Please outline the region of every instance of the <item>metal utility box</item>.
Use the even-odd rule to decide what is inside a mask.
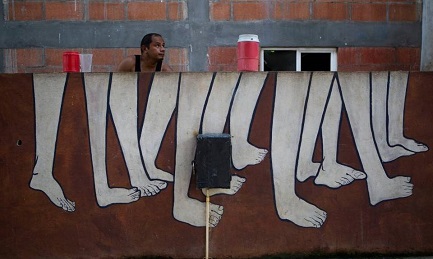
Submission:
[[[231,168],[231,136],[228,134],[221,133],[223,134],[199,134],[197,137],[197,144],[195,156],[195,168],[197,184],[197,188],[230,188],[231,174],[230,170]]]

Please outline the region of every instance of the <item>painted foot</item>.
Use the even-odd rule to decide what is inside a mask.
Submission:
[[[232,147],[233,145],[233,150],[232,155],[233,159],[233,165],[236,169],[240,170],[244,168],[249,165],[254,165],[260,163],[265,157],[268,151],[265,149],[261,149],[254,146],[248,143],[244,142],[241,144],[235,141],[234,141]]]
[[[156,180],[161,180],[167,182],[173,182],[174,180],[174,178],[172,174],[157,168],[154,166],[150,167],[146,166],[146,168],[150,178]]]
[[[52,203],[66,211],[71,212],[75,211],[75,202],[72,201],[66,198],[60,185],[52,176],[51,173],[48,177],[41,174],[34,173],[30,182],[30,186],[32,189],[41,191],[45,193],[48,197]]]
[[[233,195],[237,193],[242,186],[246,179],[237,175],[233,175],[230,183],[230,187],[229,189],[223,188],[213,188],[208,190],[208,195],[211,196],[220,194]],[[203,194],[206,195],[206,189],[202,189]]]
[[[367,180],[368,188],[369,192],[370,202],[373,206],[383,201],[401,198],[407,197],[412,195],[413,189],[413,184],[409,182],[412,178],[404,176],[398,176],[393,178],[386,178],[386,180],[380,181]]]
[[[99,206],[104,207],[114,204],[125,204],[137,201],[140,197],[140,192],[137,187],[136,189],[135,187],[130,189],[124,188],[105,188],[102,190],[96,190],[96,194],[97,202]]]
[[[395,146],[388,146],[386,147],[388,148],[384,149],[379,148],[379,151],[381,159],[384,162],[390,162],[395,160],[401,157],[405,156],[409,156],[415,154],[415,152],[408,150],[399,145]]]
[[[287,204],[287,208],[283,209],[278,209],[278,214],[281,219],[290,221],[299,226],[304,227],[308,227],[319,228],[323,225],[325,221],[327,216],[326,212],[307,202],[297,197],[296,197]]]
[[[144,183],[135,185],[133,184],[134,187],[138,188],[138,189],[141,193],[141,197],[153,196],[159,193],[159,192],[167,187],[167,183],[163,181],[157,180],[149,180]]]
[[[394,142],[396,142],[404,147],[409,150],[415,152],[425,152],[429,150],[428,146],[422,143],[416,141],[412,139],[407,138],[403,138],[398,140]]]
[[[346,166],[336,163],[330,163],[332,164],[327,164],[321,167],[317,176],[314,181],[316,185],[325,185],[331,188],[338,188],[344,185],[347,185],[351,183],[355,180],[364,179],[366,178],[366,174],[360,171],[358,171],[350,167]]]
[[[316,176],[318,172],[321,165],[320,163],[315,163],[310,161],[302,163],[302,161],[298,166],[298,170],[296,174],[296,177],[298,181],[303,182],[307,180],[308,178]]]
[[[187,198],[183,201],[175,201],[173,209],[173,214],[175,219],[182,222],[189,224],[196,227],[202,227],[206,226],[206,203],[193,199]],[[210,203],[209,206],[209,223],[210,227],[214,227],[218,224],[221,219],[223,212],[223,206],[218,205]]]

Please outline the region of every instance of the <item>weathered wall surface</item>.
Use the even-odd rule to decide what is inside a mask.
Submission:
[[[433,253],[433,224],[431,220],[433,204],[432,151],[433,137],[431,132],[433,105],[430,101],[432,72],[294,73],[270,73],[147,73],[0,74],[0,172],[1,176],[0,215],[0,256],[4,258],[66,257],[73,258],[157,255],[178,258],[202,258],[205,250],[205,196],[196,188],[195,177],[191,172],[197,133],[226,133],[232,134],[232,184],[230,189],[216,190],[225,193],[211,197],[210,255],[214,258],[241,258],[268,254],[323,252]]]

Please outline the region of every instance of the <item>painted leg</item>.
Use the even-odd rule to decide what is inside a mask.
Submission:
[[[155,73],[149,95],[143,123],[140,141],[140,145],[145,167],[151,179],[157,179],[169,182],[173,182],[173,175],[156,167],[156,161],[158,153],[170,120],[176,107],[178,88],[179,73]]]
[[[382,201],[406,197],[412,195],[413,184],[409,182],[411,177],[399,176],[392,178],[388,177],[383,167],[374,141],[370,116],[372,116],[370,112],[369,73],[339,73],[340,85],[340,89],[346,109],[357,148],[364,170],[367,176],[367,183],[369,194],[370,202],[373,206]]]
[[[60,115],[67,74],[63,73],[57,74],[33,74],[34,90],[36,136],[36,160],[31,179],[29,184],[32,189],[39,190],[46,194],[52,203],[66,211],[71,212],[75,210],[75,203],[67,198],[64,194],[62,188],[53,175],[53,169],[57,136],[60,119]]]
[[[202,133],[223,133],[231,102],[239,77],[240,73],[228,73],[220,72],[215,75],[213,84],[204,113],[202,129]],[[230,184],[230,188],[227,189],[223,188],[216,188],[208,189],[208,195],[211,196],[221,194],[232,195],[236,194],[246,180],[245,178],[237,175],[233,175]],[[206,189],[202,189],[203,194],[206,195]]]
[[[407,89],[408,79],[408,72],[398,71],[392,71],[390,75],[389,98],[388,105],[389,127],[389,141],[391,146],[397,145],[401,145],[405,148],[411,151],[416,152],[424,152],[428,150],[428,148],[425,144],[421,143],[409,138],[406,138],[403,131],[404,127],[404,110],[406,93]]]
[[[381,159],[384,162],[389,162],[394,160],[402,156],[406,156],[414,154],[414,152],[408,150],[399,145],[391,146],[388,142],[388,136],[387,132],[388,122],[387,108],[388,92],[388,86],[387,88],[389,77],[388,78],[389,72],[374,72],[371,74],[372,78],[371,94],[372,96],[372,121],[373,131],[374,135]]]
[[[355,180],[360,179],[366,179],[366,174],[348,166],[338,163],[338,142],[342,108],[342,103],[341,98],[336,81],[334,81],[326,110],[322,128],[323,158],[322,164],[318,174],[314,181],[318,185],[324,185],[333,188],[338,188],[344,185],[348,185]]]
[[[333,72],[324,73],[314,72],[312,75],[308,99],[306,107],[304,123],[302,134],[301,145],[299,151],[299,157],[296,177],[299,181],[304,182],[310,177],[316,176],[320,167],[320,163],[314,163],[312,160],[317,138],[328,99],[330,90],[332,86],[334,74]],[[308,81],[303,83],[308,84]]]
[[[128,170],[132,186],[137,187],[140,191],[142,196],[150,196],[158,194],[163,189],[167,187],[167,183],[159,180],[150,180],[145,170],[141,157],[141,152],[138,139],[138,104],[137,73],[114,73],[112,77],[112,82],[110,96],[110,108],[116,130],[122,149],[123,154]],[[146,137],[152,137],[151,135]]]
[[[199,227],[206,226],[205,203],[195,199],[191,199],[188,195],[192,169],[192,162],[194,158],[196,145],[196,137],[199,131],[201,118],[204,106],[209,89],[212,77],[212,73],[186,73],[182,75],[179,93],[178,111],[176,141],[176,161],[174,179],[174,197],[173,214],[175,219],[193,226]],[[215,204],[210,203],[210,217],[209,222],[212,227],[216,226],[221,218],[223,213],[223,207]]]
[[[85,89],[89,128],[90,146],[94,177],[95,191],[98,205],[104,207],[112,204],[123,203],[128,203],[136,201],[140,198],[140,191],[135,187],[130,189],[124,188],[110,188],[108,184],[106,164],[106,134],[107,112],[108,99],[109,79],[109,73],[85,73]]]
[[[279,73],[276,86],[274,108],[272,122],[271,159],[275,200],[277,212],[281,219],[290,221],[299,226],[304,227],[320,227],[326,219],[326,212],[300,198],[296,195],[295,188],[296,158],[298,154],[303,119],[304,107],[307,96],[309,73]]]
[[[236,93],[235,94],[233,105],[230,118],[230,130],[232,137],[232,150],[233,164],[236,169],[240,170],[249,165],[254,165],[260,163],[265,157],[268,151],[265,149],[258,148],[248,142],[249,133],[250,127],[257,102],[259,96],[265,81],[267,73],[243,73]]]

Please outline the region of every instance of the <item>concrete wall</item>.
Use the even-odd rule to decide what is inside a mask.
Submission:
[[[178,258],[203,258],[205,253],[205,196],[197,187],[192,170],[197,133],[229,133],[232,137],[232,180],[229,189],[210,189],[210,256],[214,258],[244,258],[264,255],[301,253],[329,255],[335,253],[433,254],[432,236],[433,180],[431,176],[433,156],[429,149],[433,144],[433,137],[431,132],[433,105],[430,99],[433,74],[429,72],[401,72],[366,72],[234,73],[96,73],[0,74],[0,171],[2,176],[0,202],[1,241],[0,256],[4,258],[70,258],[140,256],[160,256]]]
[[[115,1],[89,1],[85,0],[69,1],[36,0],[28,1],[18,1],[10,0],[0,3],[0,72],[14,73],[19,72],[62,72],[62,52],[70,50],[94,54],[93,71],[98,72],[116,71],[116,67],[125,55],[139,54],[139,44],[142,37],[148,32],[159,32],[164,36],[168,49],[165,61],[177,71],[236,71],[236,43],[239,34],[252,33],[259,35],[262,47],[338,47],[338,71],[355,71],[420,70],[423,0],[396,0],[362,1],[345,0],[329,1],[301,0],[288,1],[276,0],[211,0],[207,1],[191,0]]]

